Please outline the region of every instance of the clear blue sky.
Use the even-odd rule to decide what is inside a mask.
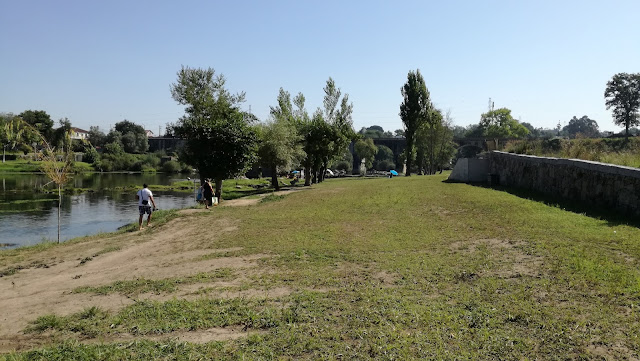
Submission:
[[[640,72],[640,1],[538,1],[374,1],[136,1],[0,0],[0,112],[19,113],[27,109],[47,111],[55,121],[67,116],[74,126],[87,129],[93,124],[105,129],[125,118],[157,132],[158,127],[177,120],[184,111],[171,97],[169,88],[181,66],[210,67],[226,76],[229,89],[247,93],[246,109],[250,108],[261,120],[265,120],[281,86],[293,94],[304,92],[309,113],[322,104],[322,89],[330,76],[354,103],[354,129],[377,124],[389,131],[403,127],[399,117],[400,91],[409,70],[420,68],[434,103],[443,110],[450,110],[455,124],[464,126],[478,122],[491,97],[497,107],[509,107],[515,117],[539,127],[552,128],[560,121],[565,124],[573,116],[589,115],[604,130],[618,130],[604,104],[603,95],[607,81],[617,72]]]

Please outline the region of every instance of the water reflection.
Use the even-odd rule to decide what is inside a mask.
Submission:
[[[0,175],[3,189],[0,193],[0,244],[14,244],[18,246],[30,245],[57,238],[57,195],[37,192],[48,180],[44,175],[20,175]],[[97,191],[73,195],[63,195],[61,206],[61,240],[102,232],[111,232],[126,224],[137,221],[138,213],[135,192],[113,191]],[[168,185],[180,179],[178,177],[161,174],[91,174],[73,177],[74,187],[83,188],[102,189],[134,185],[140,188],[142,183]],[[194,204],[192,193],[154,191],[157,206],[162,209],[170,209],[190,207]]]

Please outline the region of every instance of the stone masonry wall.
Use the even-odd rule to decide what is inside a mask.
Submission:
[[[497,174],[501,185],[528,189],[567,199],[579,201],[608,208],[612,208],[627,214],[640,215],[640,169],[595,162],[572,159],[549,158],[523,155],[495,151],[490,154],[489,171],[493,174]]]

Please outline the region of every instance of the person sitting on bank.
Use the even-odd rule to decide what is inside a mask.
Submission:
[[[205,205],[206,209],[210,209],[208,208],[213,205],[213,192],[214,194],[213,188],[210,182],[210,179],[205,179],[205,181],[203,185],[203,194],[205,202]]]
[[[144,214],[148,214],[147,221],[147,226],[150,226],[150,222],[152,218],[152,214],[156,207],[152,192],[148,189],[148,185],[143,183],[143,189],[139,190],[136,195],[136,199],[138,200],[139,216],[139,230],[142,230],[143,226],[142,227]],[[151,204],[153,205],[153,209],[151,208]]]

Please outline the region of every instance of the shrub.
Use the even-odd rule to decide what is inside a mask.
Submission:
[[[375,169],[381,171],[385,171],[394,170],[395,168],[395,163],[389,160],[382,160],[377,163]]]
[[[100,160],[100,156],[96,149],[92,147],[89,147],[83,154],[83,161],[92,164],[94,164]]]
[[[163,172],[172,173],[176,173],[180,171],[182,169],[180,165],[177,161],[166,161],[162,166],[162,168]]]

